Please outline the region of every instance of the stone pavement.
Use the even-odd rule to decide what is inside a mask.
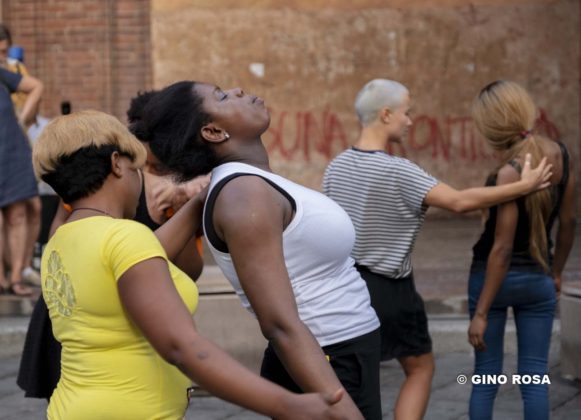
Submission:
[[[470,385],[458,385],[456,378],[460,374],[471,375],[473,359],[471,351],[441,353],[436,355],[436,371],[431,398],[425,420],[462,420],[467,419]],[[33,420],[45,418],[46,401],[25,398],[14,382],[18,366],[18,355],[0,359],[0,420]],[[551,419],[556,420],[577,420],[581,418],[581,382],[568,381],[560,377],[559,364],[559,342],[555,339],[551,348],[550,363],[550,391]],[[186,419],[220,420],[231,419],[247,420],[266,418],[215,398],[200,393],[200,396],[194,397],[188,410]],[[384,410],[384,419],[393,419],[391,411],[404,374],[395,362],[385,362],[381,368],[382,399]],[[515,385],[502,385],[496,400],[494,420],[510,420],[522,418],[522,411],[520,393]],[[515,354],[506,354],[505,359],[505,372],[508,376],[516,371]]]

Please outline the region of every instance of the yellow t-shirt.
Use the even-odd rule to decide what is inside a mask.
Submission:
[[[48,307],[55,337],[62,344],[61,377],[57,387],[51,398],[47,413],[49,419],[67,420],[112,419],[182,419],[187,407],[187,389],[192,382],[177,369],[163,360],[127,316],[118,295],[117,282],[124,272],[135,264],[153,257],[167,258],[165,251],[153,233],[145,226],[133,221],[97,216],[71,222],[60,227],[48,243],[44,252],[41,266],[43,295]],[[198,292],[195,283],[172,263],[168,262],[172,279],[185,304],[193,315],[198,301]]]

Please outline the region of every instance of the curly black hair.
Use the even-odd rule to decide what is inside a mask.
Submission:
[[[140,140],[148,144],[152,152],[168,171],[174,174],[177,181],[184,182],[208,173],[219,164],[219,160],[213,148],[201,137],[201,128],[211,120],[210,116],[203,110],[203,99],[195,91],[196,82],[190,81],[181,81],[173,84],[159,91],[152,91],[141,93],[133,99],[127,114],[130,122],[130,131]]]

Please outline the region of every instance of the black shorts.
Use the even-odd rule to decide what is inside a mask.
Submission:
[[[370,272],[366,267],[356,265],[356,267],[367,284],[371,299],[371,304],[376,312],[381,324],[381,361],[408,356],[418,356],[432,352],[432,341],[428,331],[427,317],[423,300],[416,290],[414,284],[413,275],[404,278],[396,279]]]
[[[379,329],[362,336],[339,343],[323,347],[323,351],[328,357],[330,363],[342,385],[354,401],[366,420],[382,420],[379,372],[379,354],[380,340]],[[261,369],[261,376],[293,392],[302,393],[302,391],[287,372],[277,356],[270,342],[264,353]]]

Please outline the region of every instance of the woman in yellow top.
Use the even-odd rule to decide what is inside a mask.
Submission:
[[[336,403],[343,397],[343,389],[328,397],[318,394],[297,395],[265,380],[249,371],[196,332],[192,316],[197,304],[198,295],[195,283],[170,262],[196,230],[203,202],[200,198],[190,200],[174,217],[154,234],[144,226],[127,219],[134,216],[142,184],[140,170],[145,161],[146,150],[117,119],[94,110],[58,117],[47,126],[33,149],[34,169],[73,209],[66,223],[59,228],[47,245],[41,265],[43,291],[56,337],[62,344],[61,378],[48,406],[48,419],[181,419],[187,407],[187,390],[192,379],[215,395],[268,416],[283,419],[341,419]]]

